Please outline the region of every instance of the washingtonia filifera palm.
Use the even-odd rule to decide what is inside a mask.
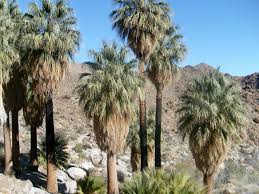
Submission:
[[[142,83],[142,81],[134,73],[131,68],[135,61],[126,62],[127,53],[127,49],[123,48],[118,48],[116,44],[109,45],[105,42],[100,52],[93,51],[91,52],[95,63],[99,64],[100,69],[95,70],[92,75],[85,76],[81,77],[79,84],[77,87],[77,91],[80,97],[79,102],[87,116],[93,118],[94,130],[98,146],[103,151],[107,152],[107,162],[108,184],[108,194],[118,194],[119,192],[117,179],[116,154],[122,150],[123,150],[128,132],[130,122],[134,119],[135,115],[134,98],[138,92]]]
[[[178,26],[172,26],[168,31],[167,35],[162,39],[160,41],[153,54],[151,55],[149,63],[148,74],[150,79],[156,88],[157,93],[156,96],[156,124],[155,129],[156,127],[155,134],[155,167],[161,167],[161,134],[162,112],[162,93],[164,88],[175,78],[178,71],[176,64],[183,59],[186,53],[186,48],[182,42],[182,35],[178,34],[177,29],[178,31]]]
[[[220,164],[223,162],[227,152],[227,146],[232,137],[238,135],[246,119],[245,113],[246,111],[245,106],[241,100],[240,89],[237,84],[229,80],[219,72],[215,70],[215,72],[197,79],[195,79],[187,90],[185,95],[181,97],[181,103],[178,111],[181,115],[179,128],[184,138],[187,134],[189,137],[189,145],[198,169],[203,172],[204,178],[204,183],[207,187],[207,192],[212,194],[213,180],[213,176],[218,169]]]
[[[13,1],[4,0],[0,0],[0,27],[1,25],[0,32],[0,124],[4,123],[4,127],[5,161],[5,174],[12,174],[12,167],[11,163],[12,159],[12,154],[10,134],[10,129],[9,116],[6,121],[6,111],[8,115],[12,107],[8,107],[6,103],[4,109],[3,102],[3,87],[8,81],[10,76],[10,72],[15,63],[18,61],[18,53],[15,48],[15,44],[17,40],[19,28],[18,23],[18,18],[19,12],[17,4]],[[17,135],[13,134],[13,142],[15,141],[15,145],[17,145],[15,139],[16,141],[16,136]],[[19,154],[16,158],[18,162]]]
[[[44,105],[40,103],[38,99],[37,100],[35,95],[34,97],[34,93],[31,87],[31,83],[29,79],[27,85],[27,92],[26,90],[27,95],[24,104],[23,110],[23,114],[26,124],[30,126],[31,128],[31,146],[30,159],[30,163],[33,171],[38,169],[38,165],[37,140],[37,128],[41,126],[43,122],[45,112],[44,109]]]
[[[54,193],[58,191],[55,166],[55,160],[52,156],[54,151],[52,148],[55,140],[54,134],[53,110],[52,93],[53,91],[61,80],[69,64],[73,54],[76,50],[79,44],[80,34],[76,28],[76,19],[73,14],[73,9],[69,7],[64,0],[58,0],[54,1],[48,0],[41,0],[39,5],[33,2],[30,6],[29,12],[25,15],[25,19],[23,33],[21,40],[21,44],[24,48],[28,56],[24,59],[27,64],[26,69],[28,76],[32,78],[32,88],[39,102],[36,102],[46,105],[46,137],[48,169],[47,186],[47,191]]]
[[[170,20],[170,9],[168,4],[162,1],[154,0],[115,0],[114,4],[116,8],[111,14],[113,22],[113,28],[116,29],[119,35],[123,40],[127,40],[129,46],[135,54],[139,61],[139,72],[143,79],[145,78],[144,74],[146,65],[150,56],[153,52],[158,42],[165,34],[171,25]],[[140,128],[141,150],[141,169],[143,170],[147,165],[147,142],[146,119],[146,108],[145,93],[144,91],[140,97]]]
[[[4,0],[0,0],[0,27],[1,25],[0,32],[0,123],[3,124],[6,120],[6,111],[4,110],[3,101],[3,84],[7,83],[7,82],[9,78],[9,70],[11,69],[11,65],[18,59],[18,54],[14,47],[15,47],[16,35],[16,25],[15,21],[13,17],[14,12],[17,7],[13,1]]]

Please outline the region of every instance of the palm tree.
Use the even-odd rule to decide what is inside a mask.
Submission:
[[[212,193],[213,183],[213,177],[222,162],[223,162],[227,152],[227,146],[233,136],[238,135],[246,119],[245,116],[246,109],[240,97],[240,88],[233,82],[229,80],[219,72],[217,71],[203,76],[193,81],[187,90],[185,95],[181,97],[181,103],[178,111],[181,115],[179,128],[184,138],[187,134],[189,137],[189,145],[197,167],[202,172],[204,177],[203,180],[206,187],[207,185],[207,193]]]
[[[28,82],[27,85],[27,97],[24,104],[23,111],[24,118],[27,125],[30,125],[31,129],[31,146],[30,159],[30,163],[33,171],[38,169],[38,162],[37,143],[37,128],[41,126],[43,122],[44,116],[44,105],[40,103],[37,103],[38,101],[35,97],[32,89],[30,84],[32,83]]]
[[[176,64],[181,60],[182,60],[186,52],[186,49],[182,42],[182,35],[178,34],[177,31],[178,27],[171,27],[166,36],[162,39],[160,41],[154,52],[150,57],[148,73],[149,73],[149,77],[156,89],[156,122],[155,129],[156,127],[155,134],[155,167],[160,168],[161,166],[161,132],[162,110],[162,97],[163,89],[173,80],[176,75],[178,71]]]
[[[124,48],[119,49],[116,43],[110,45],[104,42],[100,52],[92,51],[90,52],[93,57],[95,63],[100,65],[95,66],[100,68],[92,73],[92,75],[82,76],[77,87],[77,91],[80,97],[79,102],[83,108],[84,111],[88,117],[93,118],[94,130],[98,146],[103,151],[107,152],[107,163],[108,185],[108,194],[119,194],[117,177],[116,162],[116,154],[122,150],[124,146],[130,123],[135,116],[135,112],[133,98],[139,90],[142,82],[131,69],[135,62],[135,61],[126,62],[126,59],[128,51]]]
[[[57,0],[53,2],[49,0],[41,0],[39,5],[33,2],[30,6],[29,12],[25,15],[25,19],[23,32],[24,34],[20,41],[27,53],[27,57],[24,59],[26,64],[26,71],[32,80],[32,87],[35,97],[38,101],[37,103],[43,104],[45,106],[46,116],[46,136],[47,154],[46,154],[48,163],[47,174],[47,191],[53,193],[58,192],[56,173],[55,161],[53,146],[55,138],[54,127],[52,94],[57,85],[61,80],[67,68],[74,53],[79,45],[80,35],[76,28],[76,19],[73,15],[73,9],[68,6],[65,2],[65,0]]]
[[[4,108],[3,99],[3,86],[8,82],[9,76],[9,72],[13,63],[18,59],[18,55],[16,50],[14,47],[17,37],[16,35],[17,23],[14,16],[16,15],[18,10],[15,1],[0,0],[0,27],[1,25],[0,34],[0,124],[3,124],[4,131],[5,157],[5,174],[12,174],[11,162],[12,158],[11,151],[12,153],[11,146],[10,130],[9,117],[9,111],[8,106]]]
[[[116,8],[111,14],[113,22],[113,28],[116,29],[119,35],[123,40],[127,40],[129,46],[135,54],[139,61],[139,72],[142,78],[144,79],[145,66],[147,63],[150,56],[154,50],[159,40],[163,37],[170,26],[170,9],[168,4],[164,2],[155,0],[115,0],[114,5],[115,3]],[[140,131],[141,161],[141,169],[143,170],[147,165],[147,142],[146,119],[146,110],[145,91],[140,96],[140,101],[139,105],[140,111]]]

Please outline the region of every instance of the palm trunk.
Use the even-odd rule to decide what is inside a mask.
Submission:
[[[156,121],[155,138],[155,167],[157,168],[161,168],[161,128],[162,110],[162,90],[158,88],[157,90],[156,101]]]
[[[116,155],[110,152],[108,152],[107,155],[107,167],[108,183],[108,194],[119,194],[119,190],[117,176],[116,158]]]
[[[212,193],[213,187],[213,175],[210,175],[204,174],[203,183],[204,181],[204,186],[206,186],[206,190],[207,194],[212,194],[213,192]]]
[[[58,193],[57,177],[56,172],[55,160],[54,149],[55,135],[54,130],[53,111],[53,102],[51,96],[49,96],[47,101],[46,108],[46,142],[47,170],[47,191],[50,193]]]
[[[154,165],[154,152],[151,146],[148,145],[148,168],[151,169]]]
[[[139,158],[139,153],[136,147],[135,146],[131,146],[131,162],[132,172],[135,172],[139,170],[139,161],[140,163]]]
[[[30,161],[31,166],[32,170],[37,171],[38,169],[38,164],[37,149],[37,128],[36,126],[32,124],[31,127],[31,146]]]
[[[18,110],[13,110],[11,111],[12,115],[12,152],[13,168],[15,172],[19,174],[21,169],[20,168],[20,154],[19,137],[19,132],[18,115]]]
[[[5,159],[5,167],[4,174],[7,175],[11,175],[12,173],[12,151],[11,144],[10,129],[9,114],[7,114],[7,119],[6,124],[5,122],[3,126],[4,132],[4,143]]]
[[[148,160],[147,153],[148,155],[147,148],[147,138],[146,119],[146,105],[145,92],[145,88],[143,89],[143,93],[140,97],[139,102],[139,109],[140,109],[139,113],[140,119],[139,118],[140,124],[140,130],[139,134],[140,138],[141,158],[141,168],[142,172],[147,166],[148,168]],[[144,79],[145,79],[144,68],[145,62],[142,60],[140,60],[139,70],[140,76]]]

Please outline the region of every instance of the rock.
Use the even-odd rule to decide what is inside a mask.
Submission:
[[[81,168],[87,171],[90,171],[96,167],[92,164],[93,163],[88,161],[86,162],[85,162],[79,165],[80,167]]]
[[[254,118],[253,121],[258,124],[259,124],[259,118]]]
[[[72,167],[68,169],[67,172],[69,176],[70,177],[74,180],[78,180],[84,178],[86,175],[86,173],[83,169],[75,167]]]
[[[57,173],[57,179],[63,182],[65,182],[71,180],[66,172],[62,171],[63,170],[58,170]]]
[[[28,181],[24,181],[14,178],[16,177],[3,176],[5,175],[1,174],[0,179],[0,193],[9,194],[25,194],[29,193],[31,189],[33,186],[31,182],[32,181],[26,180]]]
[[[74,180],[70,180],[65,183],[67,188],[66,194],[67,193],[76,193],[77,187],[77,182]]]
[[[118,180],[121,182],[123,182],[126,177],[130,177],[132,175],[130,174],[132,173],[128,172],[127,165],[125,162],[119,159],[117,161],[118,177]]]
[[[228,184],[224,187],[223,194],[233,194],[237,192],[236,190],[237,190],[236,186],[231,183]]]
[[[28,194],[49,194],[47,191],[34,187],[33,186]]]

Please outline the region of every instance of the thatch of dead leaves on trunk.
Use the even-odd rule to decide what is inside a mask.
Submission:
[[[27,95],[25,100],[23,110],[23,114],[25,121],[27,125],[31,125],[37,128],[38,127],[42,125],[44,117],[45,109],[44,110],[44,105],[40,103],[39,99],[38,101],[36,94],[35,96],[31,86],[31,82],[29,81],[28,81],[26,90]]]

